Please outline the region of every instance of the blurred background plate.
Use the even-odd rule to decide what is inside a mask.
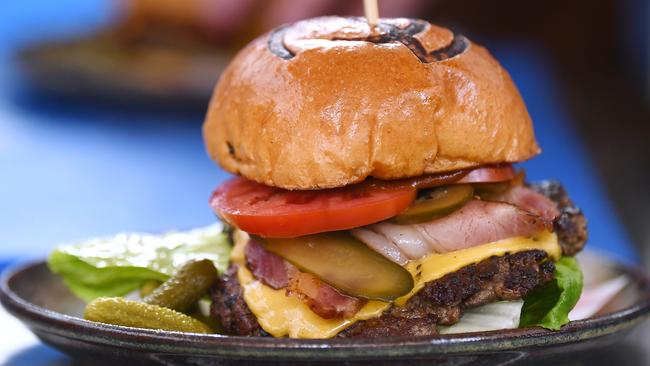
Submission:
[[[232,55],[205,41],[194,38],[159,38],[153,37],[131,41],[122,39],[115,33],[106,32],[83,38],[64,41],[53,41],[32,46],[21,51],[17,60],[33,91],[76,100],[81,103],[106,101],[145,108],[168,108],[175,106],[202,108],[206,105],[219,75]]]

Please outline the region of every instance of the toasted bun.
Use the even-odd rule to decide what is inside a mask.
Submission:
[[[312,189],[337,187],[361,181],[370,176],[382,179],[393,179],[447,171],[492,163],[515,162],[528,159],[539,153],[529,116],[520,95],[508,74],[485,49],[448,30],[419,20],[383,19],[371,36],[367,22],[359,18],[322,17],[303,21],[279,28],[254,40],[238,54],[222,75],[213,95],[203,130],[209,155],[227,170],[267,185],[290,189]]]

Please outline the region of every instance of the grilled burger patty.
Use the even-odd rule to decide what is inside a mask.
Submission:
[[[565,190],[559,182],[551,180],[546,180],[529,186],[531,188],[547,197],[556,203],[560,211],[560,216],[554,222],[554,231],[558,234],[558,239],[564,255],[573,256],[582,250],[587,240],[587,229],[586,227],[587,221],[580,209],[574,205]]]
[[[463,309],[470,308],[496,301],[520,299],[533,289],[553,279],[554,266],[543,251],[533,250],[500,257],[492,257],[478,263],[464,267],[458,271],[426,284],[424,288],[409,300],[404,307],[393,307],[378,318],[358,322],[340,333],[337,337],[374,337],[407,335],[418,336],[437,334],[436,324],[454,324],[459,320]],[[250,336],[267,336],[244,301],[242,290],[237,279],[237,267],[233,264],[212,292],[213,305],[211,309],[212,315],[220,321],[227,332],[231,334]]]
[[[243,296],[243,291],[237,278],[237,265],[231,265],[228,270],[212,290],[211,294],[212,302],[210,311],[212,317],[219,320],[225,332],[232,335],[253,336],[269,336],[259,325],[256,318],[247,305]]]
[[[436,324],[447,325],[456,323],[460,318],[462,310],[501,300],[513,300],[522,298],[531,290],[553,279],[554,266],[544,251],[532,250],[498,257],[492,257],[475,264],[464,267],[439,279],[427,283],[423,289],[410,299],[404,307],[393,307],[385,312],[381,317],[357,322],[336,336],[338,337],[422,336],[437,334]],[[211,314],[222,323],[225,331],[231,334],[249,336],[269,336],[260,326],[244,300],[242,290],[237,279],[237,267],[233,264],[212,291],[212,301]],[[586,240],[586,221],[580,210],[575,207],[559,183],[547,181],[530,186],[550,198],[558,204],[561,214],[554,224],[564,255],[573,255],[581,250]]]

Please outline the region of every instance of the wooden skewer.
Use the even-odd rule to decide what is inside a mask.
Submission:
[[[364,9],[367,20],[371,29],[376,25],[377,25],[379,16],[378,15],[378,7],[377,0],[364,0]]]

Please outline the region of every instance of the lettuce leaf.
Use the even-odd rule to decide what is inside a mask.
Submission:
[[[188,260],[211,259],[221,274],[226,270],[231,247],[219,223],[204,228],[183,232],[172,232],[161,235],[154,235],[135,233],[121,234],[108,238],[98,238],[70,245],[64,245],[55,249],[48,258],[48,265],[52,272],[61,276],[66,284],[75,295],[86,301],[103,296],[122,296],[137,289],[148,280],[164,281]]]
[[[570,321],[568,315],[576,304],[581,294],[583,285],[583,278],[582,273],[576,260],[572,257],[563,257],[555,263],[555,278],[544,287],[534,290],[525,297],[520,319],[520,327],[531,326],[539,326],[553,330],[558,330]]]

